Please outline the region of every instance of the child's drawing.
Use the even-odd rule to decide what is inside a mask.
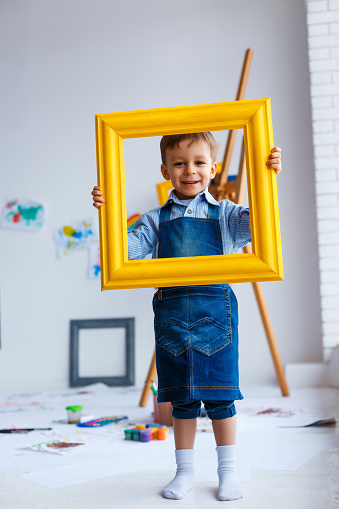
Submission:
[[[99,244],[93,244],[88,247],[89,255],[89,266],[88,277],[92,279],[93,278],[99,278],[101,269],[100,262],[100,248]],[[127,219],[127,230],[130,231],[134,228],[136,221],[142,216],[139,214],[134,214]]]
[[[133,230],[134,226],[137,221],[141,216],[140,214],[134,214],[128,218],[127,221],[127,230],[129,231]]]
[[[36,410],[53,410],[53,407],[49,406],[44,403],[36,401],[36,402],[32,401],[34,402],[25,403],[15,402],[5,402],[1,404],[0,405],[0,413],[8,413],[28,411],[33,409]]]
[[[63,454],[67,453],[72,452],[80,446],[85,444],[82,442],[73,442],[65,440],[64,441],[58,440],[50,441],[32,445],[28,445],[29,448],[35,451],[46,452],[50,452],[59,454]]]
[[[1,227],[18,230],[27,230],[34,231],[38,230],[43,226],[44,220],[44,209],[42,205],[36,202],[28,200],[29,201],[21,201],[14,199],[5,204],[3,211],[1,223]]]
[[[96,245],[92,245],[88,248],[89,256],[89,266],[88,277],[91,278],[99,278],[101,269],[100,264],[100,248],[98,244]]]
[[[98,235],[92,219],[86,219],[72,224],[66,225],[58,229],[54,230],[54,238],[57,245],[57,252],[59,257],[61,258],[66,255],[82,250],[98,243]]]
[[[292,410],[287,410],[280,408],[265,408],[267,409],[259,408],[249,408],[251,409],[246,409],[246,411],[247,415],[252,416],[263,416],[286,417],[291,417],[295,415],[295,412],[291,411]]]

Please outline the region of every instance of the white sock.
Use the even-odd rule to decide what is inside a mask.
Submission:
[[[222,501],[239,499],[243,497],[243,490],[237,476],[235,467],[236,459],[236,445],[229,445],[227,446],[219,446],[216,448],[218,459],[219,492],[218,499]]]
[[[194,477],[194,449],[182,449],[175,451],[177,468],[175,477],[173,479],[164,489],[162,493],[165,498],[178,500],[183,498],[189,490],[193,487]]]

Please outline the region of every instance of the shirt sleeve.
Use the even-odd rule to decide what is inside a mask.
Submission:
[[[250,219],[249,214],[249,209],[233,203],[229,202],[228,225],[231,237],[233,241],[234,247],[238,249],[243,247],[251,241]]]
[[[158,232],[159,212],[157,214],[157,209],[154,210],[142,215],[137,221],[134,228],[128,234],[128,252],[129,260],[138,260],[144,258],[153,251],[157,244],[159,236]]]

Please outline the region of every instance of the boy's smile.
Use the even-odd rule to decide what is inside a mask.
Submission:
[[[192,199],[209,185],[210,180],[215,176],[217,169],[217,163],[212,161],[211,156],[210,149],[207,143],[201,140],[193,143],[191,139],[185,139],[171,149],[166,149],[166,165],[162,164],[161,169],[163,177],[167,180],[171,180],[177,196],[181,200]]]

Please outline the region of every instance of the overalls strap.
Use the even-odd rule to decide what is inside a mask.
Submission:
[[[211,219],[218,220],[219,216],[219,205],[213,205],[210,203],[208,203],[208,219]]]
[[[172,204],[173,203],[171,200],[167,205],[161,208],[159,221],[160,223],[171,220],[170,219],[171,210]]]

